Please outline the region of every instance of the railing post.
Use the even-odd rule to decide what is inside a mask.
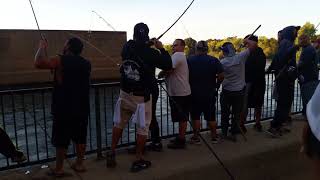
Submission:
[[[100,109],[101,108],[100,104],[99,89],[100,88],[96,87],[94,88],[95,94],[95,109],[96,125],[96,132],[97,148],[97,159],[102,159],[102,150],[101,127]]]

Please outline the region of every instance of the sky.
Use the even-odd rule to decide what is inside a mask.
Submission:
[[[218,39],[233,36],[243,37],[252,32],[260,23],[262,26],[256,34],[260,36],[276,37],[278,31],[288,25],[302,25],[308,21],[316,25],[320,22],[320,0],[229,0],[196,0],[190,8],[182,18],[161,40],[165,43],[171,43],[177,38],[183,38],[191,37],[197,40]],[[126,31],[128,39],[132,38],[133,30],[134,25],[139,22],[144,22],[149,26],[150,32],[150,37],[157,37],[165,31],[182,13],[192,0],[81,0],[31,0],[39,23],[40,29],[65,30],[86,30],[113,31],[105,22],[91,11],[95,11],[109,23],[118,31]],[[28,0],[0,0],[2,2],[0,8],[0,29],[37,29],[30,5]]]

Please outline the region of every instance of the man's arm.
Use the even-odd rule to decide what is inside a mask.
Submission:
[[[240,63],[242,61],[246,61],[250,54],[250,52],[254,51],[257,47],[257,42],[247,39],[244,39],[244,43],[246,47],[246,49],[242,51],[236,56],[240,57],[236,59],[238,61],[236,62],[234,63]]]
[[[160,51],[160,55],[158,51],[155,51],[155,53],[154,62],[156,67],[163,70],[171,70],[173,66],[172,64],[172,60],[170,54],[164,49],[162,43],[158,40],[153,43],[155,43],[155,47]]]
[[[58,67],[60,63],[60,57],[58,56],[53,57],[49,58],[46,52],[47,52],[47,49],[48,45],[46,41],[42,40],[40,40],[39,47],[37,52],[35,56],[35,59],[34,64],[36,68],[41,69],[54,69]]]
[[[255,50],[257,47],[257,42],[247,39],[244,39],[244,43],[249,51],[251,52]]]

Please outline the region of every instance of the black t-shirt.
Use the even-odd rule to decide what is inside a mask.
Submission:
[[[90,78],[91,68],[91,63],[87,60],[80,56],[66,56],[62,55],[61,58],[61,82],[58,81],[56,75],[55,76],[54,86],[52,98],[52,112],[54,115],[61,116],[61,115],[66,116],[88,116],[90,110],[89,103]]]
[[[189,80],[191,89],[191,93],[193,97],[205,98],[209,97],[214,96],[217,86],[216,88],[216,83],[217,79],[216,78],[217,74],[219,74],[223,72],[223,68],[220,62],[217,58],[207,55],[196,55],[189,58],[188,57],[189,76]]]
[[[266,61],[266,57],[263,51],[259,46],[256,50],[252,51],[246,61],[245,71],[245,75],[246,83],[265,83],[265,71]]]

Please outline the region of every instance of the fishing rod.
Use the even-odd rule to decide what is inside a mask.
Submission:
[[[184,15],[194,2],[196,0],[192,0],[192,1],[184,11],[172,25],[163,33],[157,38],[158,40],[170,30],[182,17]]]
[[[116,29],[109,23],[101,16],[96,12],[97,11],[92,10],[92,13],[96,14],[99,18],[103,20],[112,30],[113,28],[113,31],[116,31]]]
[[[108,56],[100,49],[88,41],[84,39],[84,38],[79,35],[73,34],[75,33],[68,32],[68,34],[77,38],[81,40],[86,43],[93,48],[107,59],[109,59],[115,64],[118,66],[120,66],[119,63],[110,56]]]
[[[315,31],[317,31],[317,30],[320,25],[320,21],[315,28]]]
[[[260,29],[261,25],[260,25],[249,35],[250,36],[245,39],[249,39],[253,36],[254,36],[255,33]],[[244,44],[242,44],[241,43],[240,48],[243,48],[244,46]]]
[[[200,133],[198,134],[200,138],[204,143],[209,150],[217,160],[222,167],[230,178],[230,180],[236,180],[231,172],[225,165],[214,150],[204,138]],[[180,113],[183,112],[181,108],[177,102],[170,96],[168,92],[163,86],[161,83],[159,83],[160,87],[164,90],[169,98],[177,108]],[[194,128],[191,121],[187,115],[183,113],[185,117],[188,121],[191,126],[191,127],[194,132]]]
[[[39,24],[34,10],[31,0],[29,0],[30,5],[33,13],[34,19],[35,19],[38,30],[39,33],[42,40],[46,40],[46,39],[42,33],[41,32]]]
[[[191,36],[188,30],[182,21],[181,22],[181,23],[185,31],[189,37],[190,39],[191,37]]]

